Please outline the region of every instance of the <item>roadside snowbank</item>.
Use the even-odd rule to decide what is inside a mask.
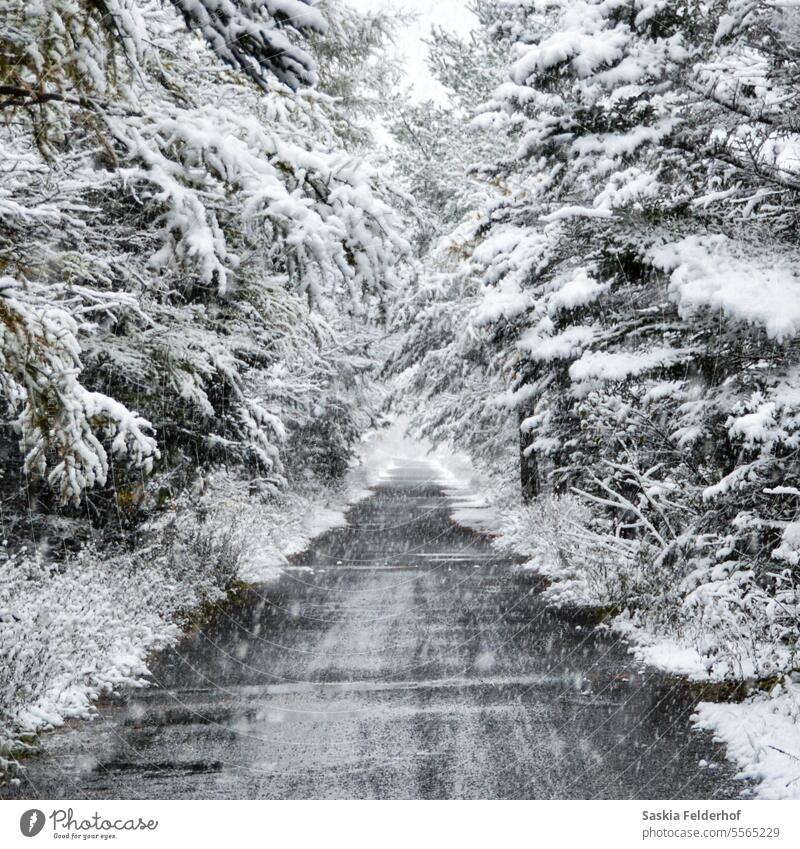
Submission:
[[[696,727],[713,732],[715,740],[725,744],[728,756],[740,769],[738,777],[757,781],[756,796],[765,799],[800,799],[800,682],[775,686],[769,694],[759,693],[738,704],[705,702],[698,705],[695,720]]]
[[[67,564],[45,564],[39,554],[20,553],[0,565],[0,769],[8,765],[1,756],[22,753],[28,748],[24,741],[42,729],[60,726],[66,719],[88,717],[92,701],[122,685],[143,686],[148,652],[171,643],[180,633],[175,614],[186,605],[196,605],[213,587],[198,585],[204,581],[183,586],[181,568],[164,557],[149,558],[147,550],[138,557],[118,557],[106,561],[87,549]]]
[[[248,583],[268,583],[277,579],[288,562],[288,558],[305,550],[314,539],[333,529],[346,526],[346,513],[351,505],[370,495],[369,490],[352,486],[346,481],[341,488],[320,492],[314,497],[297,494],[287,494],[278,504],[279,510],[266,514],[264,505],[258,505],[259,520],[240,571],[240,579]]]
[[[312,539],[344,523],[347,506],[369,495],[362,478],[374,475],[376,470],[358,467],[340,488],[289,492],[274,502],[248,496],[245,483],[222,476],[207,476],[201,489],[161,516],[147,530],[153,544],[135,551],[113,554],[88,547],[69,560],[52,560],[39,551],[22,551],[0,558],[0,773],[30,748],[36,733],[60,726],[69,719],[87,719],[97,699],[122,687],[147,687],[147,655],[176,641],[195,611],[222,602],[235,582],[268,583],[278,579],[290,556],[304,549]]]
[[[445,492],[451,503],[451,518],[458,524],[469,529],[492,536],[498,535],[502,528],[500,511],[497,504],[497,500],[492,498],[490,491],[481,485],[480,475],[473,469],[465,455],[458,454],[442,455],[435,459],[436,467],[440,474],[439,482],[445,487]]]

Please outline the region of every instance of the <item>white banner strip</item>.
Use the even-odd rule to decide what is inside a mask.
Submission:
[[[386,847],[460,849],[499,847],[584,847],[588,849],[622,849],[635,846],[674,847],[717,846],[721,849],[800,846],[800,802],[708,802],[686,801],[649,802],[569,801],[387,802],[161,801],[40,801],[32,802],[0,802],[0,847],[33,847],[54,841],[177,849],[213,846],[228,849],[251,846],[308,849],[345,845],[350,849],[374,849]]]

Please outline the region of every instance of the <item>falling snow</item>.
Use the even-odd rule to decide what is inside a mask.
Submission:
[[[800,34],[795,3],[674,4],[653,0],[491,0],[395,3],[390,0],[4,0],[0,25],[0,797],[800,798],[800,291],[797,214],[800,203]]]

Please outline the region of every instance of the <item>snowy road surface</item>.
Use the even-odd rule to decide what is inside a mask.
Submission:
[[[277,586],[253,589],[152,664],[155,687],[102,707],[96,720],[45,736],[42,756],[32,759],[18,794],[48,798],[305,798],[350,797],[653,798],[728,798],[742,792],[709,737],[690,730],[691,700],[686,692],[657,675],[641,675],[621,644],[543,609],[535,579],[496,553],[485,540],[455,526],[448,518],[449,504],[428,464],[411,462],[395,469],[371,498],[351,510],[348,527],[331,531],[299,558]]]

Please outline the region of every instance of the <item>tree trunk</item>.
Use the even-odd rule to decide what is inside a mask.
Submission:
[[[521,424],[527,416],[521,411],[519,412],[520,478],[523,501],[529,502],[538,496],[541,492],[541,486],[538,463],[535,453],[531,450],[526,458],[525,452],[531,441],[530,435],[522,431]]]

